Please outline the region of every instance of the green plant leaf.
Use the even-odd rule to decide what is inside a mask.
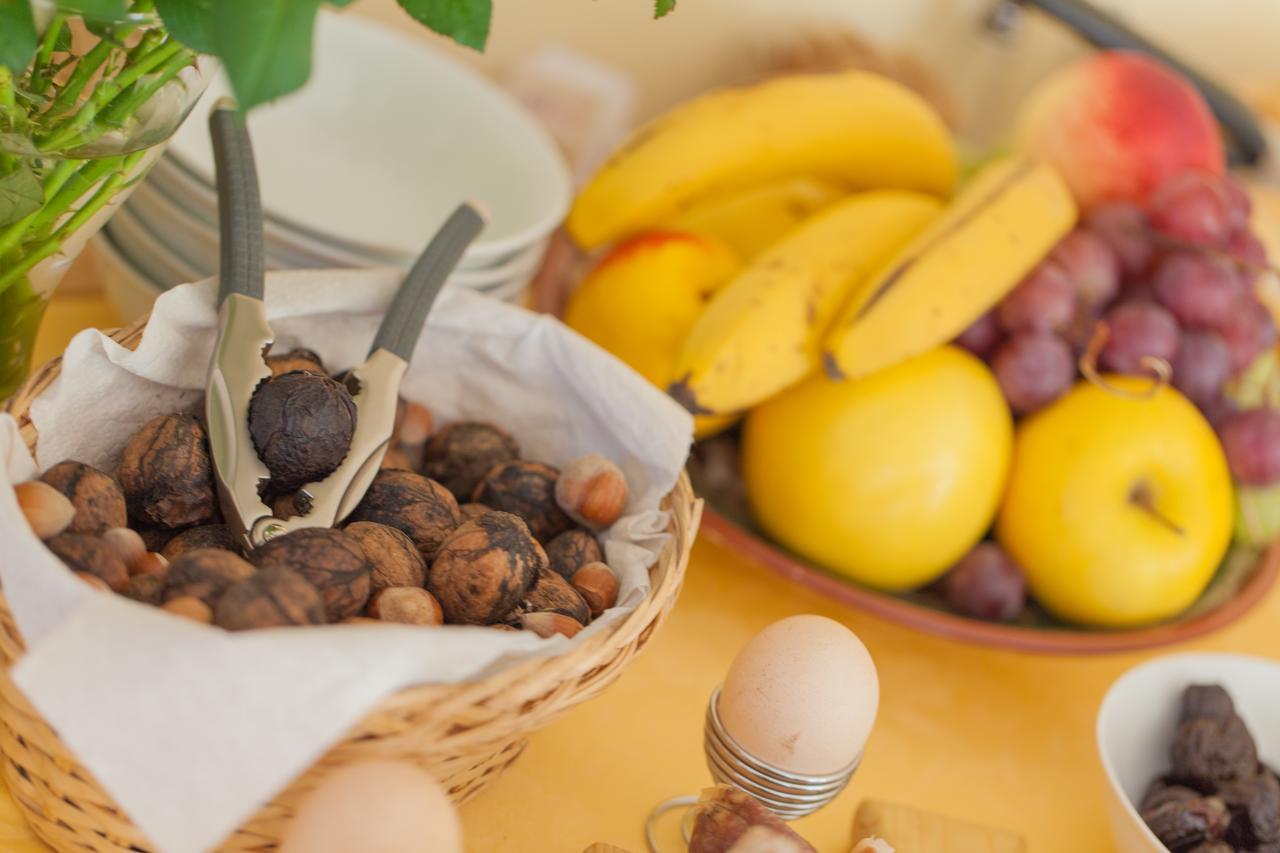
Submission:
[[[436,32],[449,37],[461,44],[483,52],[488,38],[492,8],[490,0],[398,0],[400,6],[414,18]]]
[[[156,0],[156,8],[161,18],[174,37],[192,50],[202,53],[213,53],[216,49],[213,35],[214,19],[213,0]]]
[[[655,0],[655,19],[663,17],[674,10],[676,5],[677,0]]]
[[[326,0],[327,4],[337,7],[344,7],[350,4],[354,0]]]
[[[39,157],[39,151],[29,137],[20,133],[0,132],[0,152],[26,157]]]
[[[58,7],[63,11],[80,14],[86,18],[104,22],[121,20],[125,12],[124,0],[59,0]]]
[[[9,68],[16,76],[26,69],[35,54],[38,38],[28,0],[0,0],[0,65]]]
[[[247,111],[256,105],[276,98],[300,88],[310,76],[314,25],[321,0],[218,0],[217,14],[213,18],[213,39],[217,54],[223,62],[241,109]]]
[[[6,226],[39,209],[44,201],[43,191],[39,181],[27,166],[21,166],[16,170],[0,179],[0,226]]]

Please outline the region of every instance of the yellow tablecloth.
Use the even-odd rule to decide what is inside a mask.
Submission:
[[[794,824],[821,851],[847,851],[853,812],[862,798],[873,796],[1024,833],[1034,853],[1111,850],[1103,810],[1104,779],[1093,745],[1095,709],[1110,682],[1124,670],[1158,652],[1088,657],[1034,656],[960,644],[913,632],[821,598],[703,538],[694,551],[684,592],[667,627],[612,688],[534,737],[526,755],[485,793],[462,809],[469,851],[573,853],[596,841],[608,841],[638,853],[643,850],[642,821],[652,806],[668,796],[695,792],[710,782],[701,754],[702,718],[707,698],[742,643],[770,622],[795,613],[821,613],[845,623],[863,639],[876,660],[882,684],[882,708],[862,766],[842,796],[822,812]],[[1277,588],[1256,610],[1225,630],[1183,647],[1275,655],[1280,638],[1280,592]],[[53,356],[80,327],[114,324],[109,308],[94,295],[55,298],[41,336],[38,358]],[[8,797],[0,796],[0,850],[39,850]]]

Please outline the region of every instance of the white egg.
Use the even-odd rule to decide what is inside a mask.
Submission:
[[[725,731],[750,755],[784,770],[804,774],[820,775],[841,771],[860,755],[872,728],[878,708],[879,686],[875,666],[865,646],[853,632],[834,620],[814,615],[798,615],[775,622],[752,638],[733,661],[723,685],[717,707]]]
[[[444,789],[426,772],[408,763],[392,761],[369,761],[340,768],[327,777],[301,803],[282,846],[281,853],[453,853],[462,852],[462,831],[457,814]]]

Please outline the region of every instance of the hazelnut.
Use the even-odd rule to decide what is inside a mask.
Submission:
[[[117,474],[125,495],[130,517],[148,525],[174,528],[219,521],[221,514],[213,477],[206,432],[200,421],[192,415],[172,414],[158,417],[144,424],[126,445]]]
[[[386,451],[380,464],[380,468],[384,469],[403,470],[413,471],[414,466],[402,447],[398,446],[392,446]]]
[[[519,446],[510,435],[492,424],[477,422],[457,422],[446,426],[430,438],[425,447],[422,470],[425,475],[438,481],[453,493],[457,500],[464,501],[470,499],[478,484],[491,469],[500,464],[519,459]]]
[[[491,512],[460,525],[442,546],[428,573],[428,589],[441,604],[447,622],[482,625],[504,621],[521,602],[540,572],[546,567],[546,556],[521,519],[508,513]]]
[[[168,573],[169,561],[160,554],[155,552],[146,552],[141,558],[128,566],[131,576],[144,575],[150,575],[166,577]]]
[[[382,621],[416,625],[431,626],[443,624],[443,612],[439,603],[431,593],[421,587],[412,586],[408,587],[390,587],[381,590],[372,597],[367,612],[369,616]]]
[[[194,549],[185,552],[171,562],[168,569],[166,588],[164,596],[166,602],[176,598],[187,596],[195,597],[212,607],[221,596],[231,585],[253,574],[255,570],[253,566],[232,552],[214,549]]]
[[[428,408],[400,397],[395,432],[399,455],[407,465],[402,466],[412,470],[418,470],[424,462],[426,444],[431,434],[433,426],[433,416]]]
[[[235,631],[287,626],[324,624],[326,609],[322,594],[299,573],[282,567],[265,568],[231,586],[219,600],[214,609],[214,623],[227,630]]]
[[[539,572],[533,585],[526,594],[522,603],[522,610],[529,612],[555,612],[568,616],[583,624],[590,622],[590,609],[579,593],[559,575],[549,569],[545,568]]]
[[[127,568],[113,547],[99,537],[72,533],[63,533],[49,539],[46,544],[49,549],[74,571],[95,575],[102,579],[113,591],[120,592],[127,586],[129,576]]]
[[[524,629],[532,631],[541,637],[548,638],[557,635],[572,638],[585,627],[573,618],[560,613],[550,612],[532,612],[521,615],[521,623]]]
[[[346,526],[345,531],[359,543],[366,556],[371,567],[371,587],[373,592],[392,587],[422,587],[425,583],[427,567],[425,561],[411,539],[399,529],[372,522],[355,522]]]
[[[161,605],[161,609],[182,617],[204,624],[212,624],[213,616],[212,609],[202,600],[194,596],[180,596],[167,601]]]
[[[567,580],[571,580],[575,572],[587,563],[603,561],[602,551],[594,535],[587,531],[579,529],[574,529],[563,533],[551,540],[545,547],[549,562],[549,567]]]
[[[19,507],[35,535],[43,541],[68,530],[76,513],[75,507],[67,497],[55,488],[40,480],[21,483],[14,487],[15,496]]]
[[[75,517],[68,528],[68,532],[98,534],[108,529],[125,527],[127,523],[126,501],[121,486],[114,477],[84,463],[66,460],[50,468],[41,475],[41,480],[65,495],[75,507]]]
[[[573,526],[572,522],[555,502],[555,484],[559,472],[555,468],[540,463],[524,461],[513,461],[500,464],[487,473],[476,489],[472,499],[494,509],[515,514],[523,519],[538,542],[546,542]]]
[[[326,528],[302,528],[270,540],[256,549],[250,557],[259,569],[289,569],[317,589],[324,601],[328,621],[336,622],[348,616],[359,615],[363,610],[371,592],[370,564],[357,538],[341,530]]]
[[[73,574],[92,588],[106,592],[113,592],[112,588],[99,576],[86,572],[78,571],[74,571]]]
[[[303,371],[293,371],[270,378],[258,387],[250,402],[248,414],[249,431],[255,449],[272,478],[267,491],[273,495],[292,492],[309,483],[322,481],[340,465],[348,453],[356,422],[356,408],[347,387],[329,376]]]
[[[188,551],[199,549],[215,549],[233,551],[237,550],[234,538],[228,525],[224,524],[211,524],[187,529],[177,534],[159,549],[160,554],[171,562]]]
[[[594,528],[609,527],[622,516],[628,501],[628,487],[623,473],[613,462],[597,454],[592,454],[575,459],[562,471],[555,485],[555,501],[569,516],[579,523]]]
[[[166,586],[165,578],[161,575],[153,574],[138,574],[130,578],[123,592],[125,596],[139,602],[159,607],[163,602],[163,597]]]
[[[265,360],[272,373],[272,377],[295,371],[304,371],[327,376],[327,372],[319,355],[310,349],[302,348],[296,348],[286,352],[269,354]]]
[[[578,592],[589,607],[591,617],[595,618],[616,604],[619,588],[618,578],[611,568],[603,562],[592,562],[577,570],[571,578],[572,587]]]
[[[129,569],[131,574],[135,574],[134,564],[142,560],[148,552],[142,537],[137,532],[126,527],[111,528],[100,535],[103,541],[110,545]]]
[[[464,503],[459,506],[460,515],[463,521],[467,521],[491,511],[490,507],[477,503]]]
[[[442,543],[461,522],[456,501],[451,493],[440,484],[413,472],[397,470],[383,470],[378,472],[359,505],[348,517],[348,521],[370,521],[397,528],[407,534],[427,561],[433,560]]]

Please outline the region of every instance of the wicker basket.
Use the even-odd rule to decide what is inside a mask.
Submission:
[[[462,684],[413,686],[386,699],[313,766],[229,837],[219,850],[262,851],[276,849],[299,800],[332,768],[363,759],[390,758],[410,760],[431,772],[460,804],[478,793],[520,755],[530,734],[611,684],[662,624],[678,596],[702,509],[684,475],[663,502],[670,515],[671,541],[651,572],[653,592],[611,633],[592,636],[559,657],[526,661],[483,679]],[[0,650],[5,670],[0,682],[0,744],[5,782],[36,833],[57,850],[125,851],[151,850],[147,840],[69,751],[8,677],[8,667],[22,654],[23,644],[4,597],[0,594]],[[6,410],[17,418],[28,446],[34,449],[38,436],[27,414],[31,401],[57,377],[61,361],[56,359],[40,369],[9,402]],[[111,336],[130,349],[140,341],[145,320]]]

